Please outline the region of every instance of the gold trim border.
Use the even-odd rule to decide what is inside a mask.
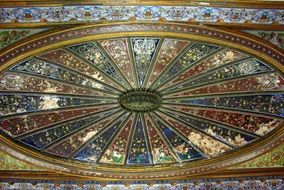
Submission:
[[[174,164],[168,166],[150,167],[145,166],[144,168],[138,167],[129,167],[121,168],[114,166],[92,166],[69,160],[56,158],[48,156],[32,151],[28,148],[22,147],[3,136],[0,136],[1,143],[0,148],[5,151],[16,157],[43,167],[68,174],[72,174],[78,176],[84,175],[91,179],[106,180],[119,180],[124,179],[126,180],[141,179],[147,180],[152,179],[170,179],[179,176],[184,177],[190,175],[192,176],[206,173],[234,164],[248,160],[269,150],[284,141],[284,129],[283,124],[275,130],[265,139],[244,147],[239,150],[213,159],[197,161],[192,163],[184,163],[183,166]],[[5,70],[19,61],[28,57],[36,55],[46,51],[77,43],[98,39],[132,36],[151,36],[177,38],[193,40],[216,44],[223,46],[228,46],[246,52],[262,59],[270,63],[283,73],[284,69],[283,65],[268,55],[260,54],[258,51],[242,45],[199,35],[171,32],[136,31],[132,32],[112,32],[105,34],[95,34],[87,36],[50,44],[22,54],[0,66],[0,73],[5,71]],[[271,45],[259,38],[248,35],[244,33],[227,30],[222,30],[209,27],[192,25],[200,29],[207,28],[213,31],[225,33],[244,39],[249,39],[261,44],[265,47],[276,51],[283,56],[283,52],[276,47]],[[39,41],[44,37],[58,33],[59,34],[66,31],[83,29],[95,27],[108,26],[110,27],[119,25],[121,23],[117,23],[112,25],[105,24],[88,26],[82,26],[52,33],[38,35],[31,41]],[[18,46],[23,46],[19,44],[0,53],[0,55],[4,55]],[[169,23],[175,27],[184,25]],[[22,40],[23,44],[28,43]],[[164,25],[160,23],[158,25]]]
[[[284,167],[275,167],[273,168],[252,168],[230,169],[226,169],[220,170],[217,172],[198,175],[194,176],[190,176],[183,180],[202,179],[213,179],[232,178],[251,177],[274,176],[284,176]],[[61,181],[70,180],[74,181],[75,178],[76,180],[77,181],[86,181],[90,180],[90,179],[83,176],[77,177],[79,176],[61,174],[51,171],[37,171],[17,170],[0,170],[0,179],[8,181],[10,179],[19,179],[40,180],[44,180]],[[177,178],[176,178],[173,180],[182,180]]]

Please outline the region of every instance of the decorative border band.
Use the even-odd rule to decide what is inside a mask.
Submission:
[[[284,187],[283,178],[283,168],[261,168],[253,171],[263,175],[253,175],[252,169],[248,169],[237,171],[231,171],[223,170],[222,172],[229,174],[221,175],[216,175],[212,174],[199,176],[200,177],[189,178],[185,180],[172,180],[134,181],[136,180],[128,181],[119,181],[115,182],[109,181],[98,181],[87,179],[76,178],[76,180],[71,176],[66,176],[59,174],[47,172],[35,172],[15,171],[6,173],[0,172],[0,187],[11,188],[23,185],[27,187],[31,186],[40,188],[49,187],[68,187],[88,189],[102,189],[106,187],[105,189],[113,189],[112,186],[121,189],[139,189],[151,189],[155,190],[162,189],[198,189],[202,187],[223,188],[225,189],[235,187],[237,190],[237,187],[246,189],[253,188],[266,188],[281,189]]]
[[[284,24],[284,10],[280,9],[262,9],[258,8],[254,9],[242,8],[231,8],[209,7],[185,6],[53,6],[51,7],[24,7],[2,8],[0,10],[0,24],[9,23],[71,23],[86,23],[102,21],[126,21],[130,19],[135,19],[139,21],[152,21],[163,20],[179,22],[189,22],[214,23],[245,24]]]

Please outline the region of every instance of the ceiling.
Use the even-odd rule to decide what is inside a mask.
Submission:
[[[246,39],[244,35],[236,34],[225,30],[219,31],[212,28],[192,25],[155,24],[147,23],[127,24],[104,24],[96,26],[79,27],[58,32],[43,34],[7,52],[0,57],[4,62],[0,79],[1,97],[1,123],[0,127],[6,147],[13,149],[25,159],[33,158],[40,165],[58,170],[79,174],[115,178],[140,178],[182,175],[203,172],[212,168],[223,167],[260,154],[270,146],[274,146],[281,141],[284,103],[283,92],[283,76],[281,64],[282,56],[276,49],[260,42]]]
[[[283,30],[283,3],[266,1],[229,1],[225,3],[218,1],[154,1],[66,1],[25,1],[14,0],[0,2],[0,50],[0,149],[16,158],[35,165],[35,168],[49,169],[45,175],[58,176],[58,172],[62,172],[66,178],[77,176],[83,179],[108,180],[114,182],[147,180],[184,180],[194,176],[209,175],[214,171],[238,164],[261,155],[279,145],[284,141],[283,119],[284,115],[284,57],[283,50],[279,49],[283,44],[277,33],[268,33],[264,36],[257,37],[238,29],[250,30],[253,34],[256,29]],[[240,176],[240,171],[235,172],[232,176]],[[34,174],[25,174],[37,179]]]

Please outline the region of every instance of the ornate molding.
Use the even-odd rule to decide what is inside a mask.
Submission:
[[[284,25],[284,10],[280,9],[274,9],[248,8],[221,7],[205,6],[137,6],[115,6],[95,5],[89,6],[86,5],[82,6],[51,6],[15,7],[5,7],[0,9],[0,21],[1,25],[6,24],[10,24],[16,26],[20,24],[30,24],[34,25],[51,24],[72,24],[93,23],[105,21],[114,21],[118,22],[131,20],[144,21],[156,21],[161,20],[177,22],[190,22],[208,24],[217,24],[250,25],[267,25],[274,24],[275,26]]]
[[[125,181],[123,180],[115,182],[109,181],[98,181],[83,177],[68,175],[46,171],[37,172],[25,171],[0,171],[0,187],[4,188],[9,187],[28,187],[31,189],[35,187],[41,188],[48,187],[83,187],[87,189],[93,188],[96,189],[101,189],[102,187],[106,187],[106,189],[112,189],[112,187],[123,189],[125,188],[130,189],[137,189],[138,187],[146,189],[168,189],[193,188],[193,189],[205,187],[218,188],[242,188],[244,189],[253,188],[257,189],[262,188],[283,188],[283,180],[282,178],[284,174],[283,168],[263,168],[261,169],[237,169],[239,170],[230,169],[198,176],[190,177],[185,179],[167,180],[137,180],[133,179],[129,181]]]

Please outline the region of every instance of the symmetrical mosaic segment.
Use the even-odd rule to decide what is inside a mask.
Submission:
[[[241,148],[265,138],[283,124],[284,110],[284,76],[270,63],[246,53],[230,47],[221,47],[215,44],[191,40],[157,36],[144,36],[140,35],[120,38],[106,38],[70,45],[38,54],[19,61],[0,74],[0,132],[18,143],[52,157],[62,158],[92,165],[138,168],[155,166],[176,165],[219,157],[237,151]]]
[[[165,39],[160,49],[159,54],[157,58],[153,70],[152,68],[152,73],[150,74],[150,78],[147,84],[147,87],[149,87],[153,82],[171,62],[180,52],[182,50],[191,42],[187,41],[172,39]]]
[[[136,121],[134,132],[130,146],[129,154],[127,163],[130,164],[150,164],[150,152],[148,148],[147,139],[145,131],[145,126],[143,126],[142,120],[140,115],[138,115]]]
[[[187,80],[186,82],[179,85],[177,84],[172,88],[175,88],[168,91],[171,92],[178,90],[179,88],[186,89],[192,88],[198,86],[203,86],[208,84],[209,83],[213,83],[221,81],[225,81],[231,79],[242,77],[249,75],[262,73],[265,72],[272,71],[269,67],[262,63],[254,59],[249,59],[236,64],[227,66],[225,67],[209,73],[205,73],[205,76],[196,77],[195,79],[191,80]]]
[[[147,73],[150,68],[151,64],[152,61],[159,41],[159,39],[154,39],[156,38],[151,39],[147,38],[132,38],[131,41],[133,51],[133,55],[136,69],[136,73],[139,87],[143,87],[145,79],[146,79]]]
[[[116,64],[111,64],[109,60],[107,58],[97,46],[94,42],[90,42],[88,43],[82,44],[69,47],[68,49],[79,55],[84,59],[94,66],[95,68],[103,73],[108,77],[109,77],[114,81],[118,82],[118,83],[123,86],[127,86],[125,82],[119,74],[118,70],[115,65]]]
[[[182,55],[176,62],[173,62],[173,64],[169,65],[167,69],[165,69],[165,72],[161,74],[161,79],[155,81],[158,83],[154,83],[153,86],[159,86],[163,83],[166,82],[180,73],[189,67],[190,67],[203,58],[209,55],[218,49],[218,47],[201,43],[192,43],[190,47]]]
[[[134,75],[135,69],[134,71],[134,66],[131,64],[128,43],[127,44],[127,39],[123,38],[121,39],[105,40],[99,41],[100,45],[104,48],[117,66],[121,71],[128,81],[132,86],[132,87],[136,87],[136,85]]]

